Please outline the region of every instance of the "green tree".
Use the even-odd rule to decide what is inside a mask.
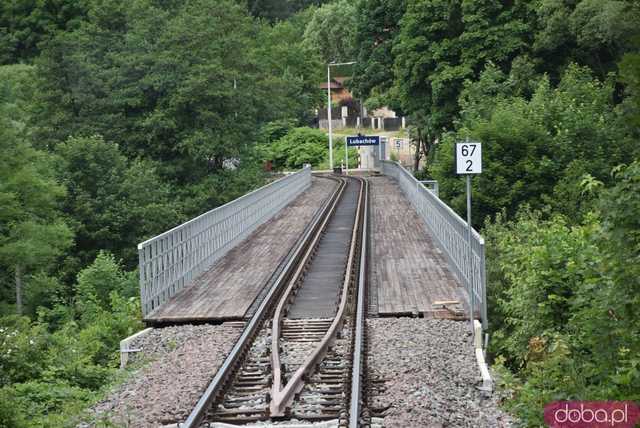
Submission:
[[[39,51],[38,44],[53,37],[56,33],[69,30],[78,26],[80,21],[84,19],[86,14],[86,0],[13,0],[4,3],[0,9],[0,64],[9,64],[32,59],[38,55]]]
[[[283,21],[290,18],[294,14],[304,9],[320,5],[327,2],[327,0],[248,0],[247,5],[250,13],[254,16],[266,19],[271,22]]]
[[[72,232],[61,218],[59,209],[61,200],[65,193],[63,187],[56,183],[51,175],[51,162],[46,155],[33,149],[19,134],[15,126],[0,115],[0,149],[3,153],[0,163],[0,262],[5,269],[12,271],[15,279],[16,310],[20,314],[23,309],[23,296],[26,278],[31,274],[48,269],[53,261],[68,248],[72,240]]]
[[[640,132],[640,53],[627,53],[623,58],[619,65],[620,71],[620,78],[626,86],[626,93],[627,97],[622,107],[626,116],[629,117],[631,123],[636,129],[637,136]],[[638,38],[638,45],[640,45],[640,38]]]
[[[317,52],[325,63],[351,61],[355,59],[357,53],[355,48],[356,30],[357,23],[356,18],[356,5],[348,0],[339,0],[334,2],[327,3],[316,10],[304,33],[304,43],[308,48]]]
[[[629,48],[633,37],[638,35],[640,19],[640,9],[635,1],[603,0],[561,1],[543,0],[536,9],[533,50],[539,71],[548,72],[553,81],[557,81],[568,64],[574,62],[588,66],[601,78],[605,78],[607,74],[615,69],[616,63]]]
[[[588,69],[572,66],[567,71],[558,87],[553,89],[547,79],[541,80],[531,100],[516,96],[509,96],[512,81],[490,67],[477,83],[469,85],[462,100],[464,113],[458,132],[445,135],[429,171],[440,181],[441,196],[460,212],[464,212],[465,201],[463,183],[453,172],[453,143],[470,136],[483,142],[483,174],[474,180],[475,224],[482,224],[486,216],[492,216],[504,209],[512,217],[524,202],[537,209],[550,205],[571,218],[589,212],[590,199],[577,190],[584,175],[588,174],[605,183],[611,183],[610,170],[625,160],[625,155],[638,156],[638,150],[631,142],[631,136],[622,115],[614,107],[613,98],[614,88],[612,82],[601,83],[593,77]],[[486,91],[486,99],[481,98]]]
[[[323,131],[305,127],[292,129],[284,136],[269,146],[269,157],[273,162],[274,168],[279,169],[285,168],[290,169],[298,169],[307,163],[317,166],[328,154],[328,137]]]
[[[264,78],[260,83],[262,95],[268,100],[272,107],[264,110],[259,122],[278,120],[296,120],[302,123],[309,123],[315,115],[313,109],[324,100],[322,91],[319,87],[318,82],[322,81],[324,68],[320,57],[316,51],[306,46],[303,42],[303,37],[306,26],[312,15],[308,13],[300,13],[286,21],[280,22],[274,25],[265,25],[261,27],[257,42],[257,61],[264,71]]]
[[[100,250],[108,250],[124,261],[128,267],[135,267],[137,258],[136,244],[177,224],[182,217],[175,207],[169,186],[163,183],[150,163],[138,160],[130,161],[122,154],[117,144],[109,143],[99,137],[85,138],[72,138],[56,147],[55,153],[60,157],[56,169],[59,180],[67,187],[67,196],[63,208],[76,235],[76,239],[71,258],[67,260],[69,273],[73,274],[96,257]]]
[[[182,184],[196,183],[208,174],[222,171],[225,159],[242,159],[250,147],[261,112],[266,111],[267,91],[257,83],[263,79],[254,48],[255,27],[243,8],[232,1],[194,0],[186,2],[168,2],[107,0],[91,5],[89,20],[76,31],[61,34],[45,45],[39,65],[41,95],[34,124],[39,128],[38,140],[50,146],[66,140],[69,135],[79,136],[102,135],[106,140],[117,142],[129,158],[142,157],[159,161],[162,175]]]
[[[136,272],[124,272],[114,256],[101,250],[98,254],[93,263],[82,270],[77,277],[76,296],[76,300],[78,307],[78,313],[83,317],[90,318],[93,313],[100,308],[105,309],[109,309],[110,305],[110,294],[115,291],[118,295],[126,298],[137,297],[138,291],[138,283]]]
[[[392,91],[394,80],[393,66],[394,62],[393,48],[400,29],[400,21],[405,11],[406,5],[406,0],[361,0],[357,7],[357,28],[356,32],[357,60],[353,77],[350,83],[358,97],[367,100],[368,108],[375,108],[387,105],[397,109],[399,103],[394,98]]]
[[[28,121],[29,111],[33,97],[34,89],[33,81],[35,76],[35,67],[24,64],[13,64],[9,65],[0,66],[0,114],[8,119],[22,131],[27,132],[25,126]]]
[[[468,2],[441,0],[414,0],[407,2],[407,9],[400,23],[400,31],[393,49],[395,60],[395,78],[397,94],[404,110],[412,115],[414,122],[433,140],[441,134],[443,129],[450,129],[459,110],[457,102],[465,80],[477,77],[488,60],[502,67],[508,67],[513,59],[526,51],[528,28],[527,21],[529,9],[527,2],[498,3],[489,1]]]

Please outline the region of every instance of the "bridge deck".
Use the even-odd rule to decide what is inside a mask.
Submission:
[[[371,245],[373,258],[371,262],[371,298],[377,301],[377,309],[380,316],[419,314],[427,318],[468,318],[468,315],[457,314],[447,309],[433,309],[433,303],[437,301],[460,301],[460,308],[466,312],[466,293],[449,269],[445,257],[427,232],[426,226],[417,214],[394,179],[384,176],[369,178],[372,203],[372,228]],[[450,305],[451,309],[456,309],[456,305]],[[372,307],[376,306],[374,301]]]
[[[308,223],[322,203],[336,186],[336,182],[325,178],[313,177],[311,187],[286,207],[272,219],[260,227],[195,280],[194,284],[184,289],[155,311],[149,314],[144,320],[149,324],[180,322],[198,322],[242,319],[264,287],[273,272],[296,242]]]

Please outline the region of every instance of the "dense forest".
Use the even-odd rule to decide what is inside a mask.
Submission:
[[[484,173],[474,179],[474,224],[486,236],[488,252],[490,355],[508,396],[504,403],[524,426],[541,426],[543,405],[554,399],[640,399],[640,58],[640,5],[632,0],[547,0],[498,2],[478,0],[10,0],[0,3],[0,380],[0,427],[76,426],[85,410],[125,375],[117,370],[118,341],[141,328],[138,293],[136,244],[187,219],[226,202],[270,180],[263,166],[268,161],[277,169],[295,169],[307,162],[326,166],[326,134],[309,126],[326,99],[320,89],[328,62],[357,60],[349,87],[370,109],[386,105],[409,118],[417,157],[427,160],[417,175],[439,180],[442,198],[460,212],[464,212],[464,182],[453,173],[453,143],[468,137],[483,142]]]

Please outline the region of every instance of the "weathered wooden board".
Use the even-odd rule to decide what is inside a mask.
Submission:
[[[439,301],[460,301],[466,307],[467,298],[466,293],[448,267],[445,257],[430,236],[424,223],[418,216],[400,188],[393,179],[383,176],[370,178],[372,221],[371,247],[373,256],[370,283],[377,290],[378,312],[381,316],[417,314],[432,318],[460,318],[451,311],[440,308],[434,308],[433,303]]]
[[[308,223],[322,203],[330,194],[337,184],[334,180],[314,177],[310,188],[293,201],[272,219],[260,227],[199,277],[191,285],[172,297],[169,301],[145,318],[147,323],[196,322],[242,319],[253,302],[263,288],[273,272],[296,242]]]

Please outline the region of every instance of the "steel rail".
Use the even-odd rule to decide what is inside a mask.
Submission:
[[[360,220],[363,213],[366,188],[364,179],[357,178],[361,183],[356,214],[352,234],[351,241],[342,288],[340,304],[331,325],[316,348],[307,356],[302,364],[295,372],[283,388],[280,368],[281,364],[279,355],[280,339],[279,329],[285,305],[288,304],[289,296],[305,266],[301,263],[294,278],[290,281],[286,292],[281,299],[273,319],[272,338],[272,361],[273,382],[270,407],[270,416],[284,416],[286,407],[290,404],[294,397],[304,386],[304,377],[309,375],[324,356],[330,344],[337,334],[338,327],[342,324],[348,301],[350,284],[352,280],[352,272],[356,257]],[[315,249],[311,247],[307,254],[310,254]]]
[[[245,328],[239,338],[210,383],[185,422],[181,424],[181,428],[195,428],[200,425],[210,407],[221,391],[247,351],[256,334],[260,329],[276,299],[281,293],[282,287],[290,276],[293,269],[300,265],[300,257],[308,248],[312,238],[316,236],[321,224],[325,224],[325,221],[333,211],[339,198],[342,194],[346,185],[344,181],[340,180],[340,184],[326,204],[322,207],[321,212],[314,221],[313,227],[309,228],[303,236],[294,253],[286,263],[284,268]]]
[[[368,194],[369,182],[365,180],[365,191],[364,210],[362,222],[361,239],[359,275],[358,281],[354,344],[353,355],[353,362],[351,378],[351,389],[349,417],[349,428],[358,428],[361,409],[362,391],[363,360],[365,356],[364,343],[365,333],[367,271],[367,251],[369,220],[369,199]]]

